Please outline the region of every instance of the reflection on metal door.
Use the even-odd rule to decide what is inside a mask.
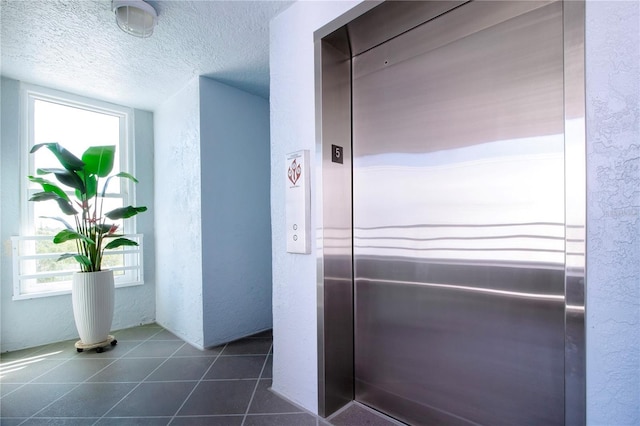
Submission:
[[[551,425],[564,423],[564,280],[565,254],[562,3],[558,2],[481,2],[465,5],[353,58],[353,188],[355,307],[355,365],[356,399],[411,424]]]

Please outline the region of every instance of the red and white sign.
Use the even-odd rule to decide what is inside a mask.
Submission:
[[[302,150],[291,153],[286,156],[286,216],[287,252],[294,253],[308,254],[311,252],[310,229],[310,180],[309,171],[310,167],[308,150]]]
[[[302,165],[299,163],[297,158],[294,158],[294,159],[290,166],[289,165],[288,174],[288,178],[290,182],[294,185],[297,183],[301,175],[302,171]]]

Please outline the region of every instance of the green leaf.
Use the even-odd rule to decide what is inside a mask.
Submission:
[[[30,151],[30,153],[34,153],[43,147],[47,148],[56,156],[60,163],[65,169],[70,171],[81,170],[85,165],[82,160],[78,159],[75,155],[57,143],[55,142],[49,142],[34,145]]]
[[[71,215],[75,215],[79,213],[76,210],[70,202],[61,198],[56,199],[56,203],[57,202],[59,207],[64,214]]]
[[[138,243],[129,239],[125,238],[118,238],[114,240],[109,242],[105,247],[105,249],[109,250],[110,249],[114,249],[123,246],[138,246]]]
[[[32,195],[28,200],[37,202],[42,201],[55,200],[58,204],[61,210],[65,214],[70,215],[74,215],[78,213],[73,206],[68,200],[61,197],[55,192],[40,192]]]
[[[113,176],[117,177],[126,178],[131,180],[136,183],[138,183],[138,180],[132,175],[126,172],[121,172]]]
[[[124,219],[129,218],[147,210],[147,207],[138,207],[128,206],[126,207],[118,208],[104,214],[106,217],[112,220]]]
[[[58,261],[65,260],[63,259],[73,258],[77,261],[82,265],[88,268],[91,268],[92,266],[90,259],[87,256],[79,254],[69,253],[67,253],[62,255],[56,260]]]
[[[107,177],[113,168],[116,148],[114,144],[110,146],[98,146],[90,147],[82,154],[82,161],[84,162],[85,166],[84,170],[88,173],[97,175],[100,177]]]
[[[69,223],[63,219],[59,217],[44,216],[40,216],[40,218],[50,219],[58,221],[64,224],[67,229],[72,230],[74,230],[73,229]]]
[[[103,234],[108,233],[111,229],[113,225],[111,224],[97,224],[95,227],[97,232],[101,234]]]
[[[97,177],[93,174],[89,174],[85,177],[85,171],[78,171],[77,173],[79,177],[85,184],[85,189],[84,193],[77,189],[76,188],[75,194],[78,199],[82,201],[85,199],[90,199],[96,196],[97,190]]]
[[[70,187],[78,190],[85,193],[85,186],[82,180],[78,174],[74,171],[70,171],[62,169],[54,168],[44,168],[36,170],[38,175],[44,175],[52,173],[55,175],[59,182]]]
[[[45,192],[53,192],[59,195],[60,197],[70,201],[68,196],[63,190],[53,183],[45,179],[39,177],[29,176],[28,177],[31,182],[40,184]]]
[[[67,241],[79,239],[88,244],[95,245],[94,241],[84,235],[72,230],[66,229],[59,232],[54,236],[53,241],[56,245],[57,244],[63,243]]]
[[[132,175],[128,173],[124,172],[121,172],[117,174],[109,177],[108,177],[103,188],[101,195],[103,198],[106,193],[107,189],[109,183],[112,178],[117,177],[129,179],[133,181],[134,183],[138,183],[138,180]]]
[[[61,198],[55,193],[51,192],[40,192],[32,195],[29,199],[29,201],[44,201],[53,200],[57,198]]]

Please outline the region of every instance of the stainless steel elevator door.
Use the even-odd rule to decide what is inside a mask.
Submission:
[[[551,425],[564,424],[564,170],[562,2],[500,2],[477,1],[462,6],[353,58],[353,197],[355,316],[355,371],[356,399],[412,425]]]

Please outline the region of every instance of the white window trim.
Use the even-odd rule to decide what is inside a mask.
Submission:
[[[133,109],[109,103],[30,84],[22,83],[20,88],[22,143],[20,152],[21,162],[21,187],[20,191],[21,201],[21,212],[20,235],[30,235],[34,233],[31,227],[34,222],[29,205],[29,183],[27,177],[33,163],[33,155],[23,155],[28,152],[34,136],[30,124],[33,120],[33,102],[29,101],[32,98],[118,116],[122,121],[120,137],[124,142],[124,146],[120,148],[119,158],[121,169],[135,176],[134,146]],[[122,193],[126,194],[129,200],[136,200],[135,186],[126,179],[121,179]],[[124,233],[135,233],[136,225],[134,217],[124,222]]]
[[[72,274],[78,270],[66,270],[53,272],[49,274],[41,273],[29,274],[21,270],[21,261],[31,259],[57,258],[61,253],[49,253],[21,255],[19,246],[22,241],[27,241],[46,240],[51,237],[45,236],[22,236],[20,237],[11,237],[12,245],[13,271],[13,300],[24,300],[43,297],[47,297],[67,294],[71,294],[71,289],[65,290],[56,290],[34,293],[21,293],[22,287],[21,282],[26,279],[35,278],[38,276],[63,276]],[[127,266],[112,268],[113,271],[122,270],[133,270],[136,280],[126,280],[116,276],[115,283],[116,288],[139,286],[144,284],[143,246],[143,234],[127,234],[126,237],[138,242],[138,246],[130,247],[117,251],[128,256],[134,256],[138,258],[134,266]]]
[[[45,239],[50,237],[34,237],[34,225],[33,211],[29,205],[29,182],[27,178],[33,165],[33,155],[27,155],[34,137],[32,124],[34,116],[33,100],[41,100],[117,116],[120,120],[120,140],[124,141],[119,148],[119,158],[121,170],[136,175],[135,162],[133,109],[40,86],[20,82],[20,124],[21,134],[20,167],[20,237],[12,237],[12,246],[14,246],[13,267],[13,300],[21,300],[53,296],[71,293],[70,289],[61,291],[49,291],[38,293],[21,293],[20,281],[25,277],[20,268],[20,261],[22,257],[17,255],[15,247],[18,241],[25,239]],[[116,282],[116,288],[122,287],[135,286],[144,284],[143,273],[142,234],[134,234],[137,227],[135,216],[123,222],[124,226],[123,232],[139,241],[140,246],[130,251],[140,259],[136,265],[125,269],[137,269],[137,279],[120,282]],[[135,185],[126,179],[121,179],[121,192],[125,197],[123,201],[135,204],[136,196]]]

